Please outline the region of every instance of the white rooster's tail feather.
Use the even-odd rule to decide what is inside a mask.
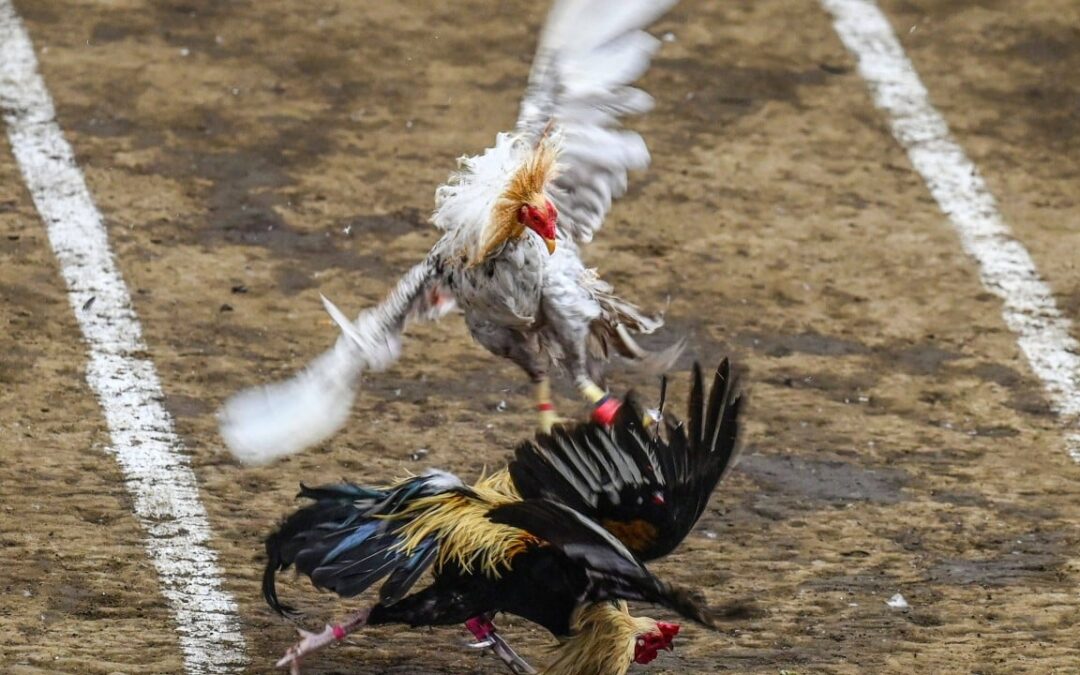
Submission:
[[[400,355],[401,337],[408,319],[435,320],[454,308],[452,297],[441,289],[426,260],[411,270],[380,305],[361,313],[355,322],[350,322],[340,310],[323,296],[324,307],[343,332],[333,347],[311,361],[304,370],[286,381],[247,389],[230,398],[219,413],[220,432],[232,454],[245,465],[262,465],[303,450],[324,440],[341,428],[348,419],[362,372],[383,370],[393,364]]]
[[[648,350],[639,345],[631,333],[650,334],[664,326],[663,313],[648,315],[637,306],[615,295],[613,287],[598,276],[594,270],[588,268],[580,278],[580,283],[588,289],[601,308],[600,316],[590,325],[591,338],[590,347],[593,356],[597,361],[606,360],[616,353],[625,359],[630,367],[637,371],[652,374],[664,374],[673,367],[685,349],[685,339],[680,339],[675,343],[659,351]]]

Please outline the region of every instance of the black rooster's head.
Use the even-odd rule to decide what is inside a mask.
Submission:
[[[672,642],[680,630],[679,624],[657,621],[655,625],[655,629],[639,634],[636,639],[635,646],[634,662],[641,664],[647,664],[655,659],[660,650],[673,650]]]

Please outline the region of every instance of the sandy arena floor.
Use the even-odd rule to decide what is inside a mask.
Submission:
[[[894,139],[818,2],[685,0],[654,31],[672,34],[643,83],[659,102],[655,113],[635,122],[653,150],[654,163],[619,204],[586,257],[628,297],[658,309],[670,295],[669,326],[656,343],[690,335],[690,355],[711,364],[729,353],[746,369],[750,392],[746,458],[680,551],[657,567],[671,579],[703,586],[712,602],[743,607],[716,635],[687,626],[677,647],[640,673],[1060,673],[1079,672],[1080,469],[1064,452],[1059,422],[952,229]],[[191,453],[228,588],[239,604],[252,672],[267,672],[295,633],[263,605],[259,592],[261,538],[290,507],[299,481],[386,480],[434,464],[470,477],[500,463],[533,423],[526,382],[516,371],[471,343],[458,316],[413,331],[402,362],[368,382],[348,429],[318,449],[266,469],[244,470],[223,454],[212,413],[232,391],[289,374],[336,337],[317,299],[324,292],[350,313],[374,302],[437,238],[424,219],[456,156],[478,151],[513,122],[545,3],[504,0],[378,2],[374,0],[14,0],[33,38],[59,117],[102,212],[180,433]],[[0,665],[10,673],[182,673],[175,626],[143,547],[99,407],[84,378],[86,354],[48,240],[7,145],[0,134]],[[1071,318],[1080,318],[1080,4],[1060,1],[883,0],[884,8],[927,87]],[[307,673],[501,673],[497,661],[467,652],[461,630],[413,631],[371,630],[310,660]],[[320,621],[350,608],[295,581],[281,591]],[[537,663],[553,641],[534,627],[506,618],[505,634]],[[615,371],[614,388],[656,390],[651,378]],[[562,411],[585,413],[565,387]],[[910,610],[885,606],[895,592],[906,596]]]

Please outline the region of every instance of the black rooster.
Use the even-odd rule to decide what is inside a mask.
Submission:
[[[262,590],[269,605],[284,615],[293,611],[277,600],[275,574],[293,564],[319,587],[352,598],[385,578],[377,604],[318,634],[309,633],[278,662],[298,673],[300,658],[366,624],[450,625],[463,622],[516,672],[534,672],[496,633],[489,617],[504,611],[540,624],[563,641],[553,661],[543,672],[550,674],[624,675],[632,662],[647,663],[662,649],[669,649],[679,625],[629,616],[625,600],[661,604],[702,625],[713,626],[709,611],[695,593],[659,580],[642,563],[672,552],[696,524],[717,484],[735,462],[741,399],[726,359],[717,370],[707,400],[701,370],[695,364],[690,394],[688,427],[663,411],[664,386],[661,393],[661,423],[652,425],[631,393],[609,428],[593,422],[562,426],[520,445],[509,467],[468,486],[451,474],[432,470],[384,489],[347,484],[302,489],[301,495],[315,501],[291,515],[266,542],[268,558]],[[426,571],[433,571],[433,582],[421,591],[409,593]]]

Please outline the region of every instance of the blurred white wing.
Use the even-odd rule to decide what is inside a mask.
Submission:
[[[377,365],[378,357],[369,364],[366,354],[354,343],[351,335],[347,333],[340,337],[334,346],[309,363],[304,370],[288,380],[245,390],[231,397],[219,413],[220,432],[233,456],[246,465],[263,465],[292,454],[323,441],[337,431],[348,420],[361,373],[372,365]],[[391,363],[396,359],[400,346],[397,336],[387,336],[385,342],[376,351],[381,353],[381,358]],[[352,333],[366,330],[354,327]]]
[[[552,120],[561,136],[558,176],[548,190],[559,212],[559,230],[579,243],[588,243],[601,226],[613,200],[625,194],[628,171],[647,168],[651,157],[640,134],[621,128],[620,117],[650,111],[654,100],[645,92],[629,85],[644,73],[661,42],[643,30],[675,4],[678,0],[556,0],[543,32],[519,114],[517,132],[529,138],[538,139]]]
[[[442,289],[426,260],[411,269],[380,305],[362,312],[353,323],[332,303],[323,296],[324,307],[343,332],[333,347],[310,362],[304,370],[288,380],[245,390],[231,397],[219,413],[220,432],[232,454],[245,465],[260,465],[290,455],[323,441],[337,431],[348,419],[362,372],[386,369],[399,358],[401,336],[408,319],[435,320],[453,308],[453,298]]]

